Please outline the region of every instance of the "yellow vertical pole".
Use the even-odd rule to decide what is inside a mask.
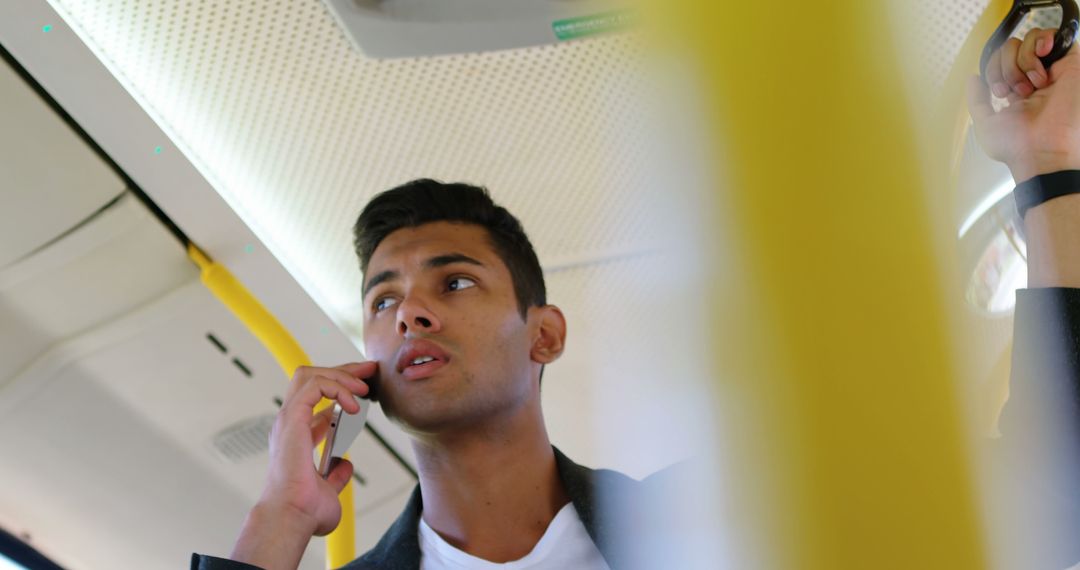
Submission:
[[[287,378],[291,378],[297,367],[311,364],[310,360],[299,344],[271,313],[221,264],[213,261],[192,243],[188,248],[189,256],[201,270],[201,281],[268,350],[282,369]],[[326,543],[327,568],[338,568],[355,559],[355,516],[352,483],[346,485],[339,497],[343,516],[337,528],[327,536]],[[319,411],[334,404],[325,398],[315,409]]]
[[[905,105],[895,41],[885,0],[718,2],[711,0],[654,1],[645,11],[667,21],[667,38],[686,46],[699,72],[715,140],[719,218],[733,221],[716,239],[728,239],[739,261],[714,271],[738,271],[741,290],[734,298],[714,299],[717,346],[724,372],[717,381],[719,397],[738,401],[739,411],[730,417],[732,478],[738,513],[756,552],[742,556],[748,567],[839,569],[983,568],[985,559],[964,421],[957,397],[946,315],[927,202],[910,113]]]
[[[929,151],[943,156],[937,157],[938,169],[948,169],[948,183],[942,186],[954,205],[950,212],[956,212],[955,199],[959,197],[960,179],[960,165],[971,124],[966,92],[969,78],[980,73],[979,64],[983,49],[994,32],[1008,14],[1013,4],[1013,0],[991,0],[963,44],[944,83],[936,110],[937,118],[934,122],[938,132],[933,133],[935,144],[930,145]],[[1002,349],[1002,356],[993,370],[990,380],[974,379],[985,388],[978,396],[976,409],[980,416],[978,429],[986,435],[998,435],[998,420],[1009,394],[1009,372],[1011,368],[1012,342]],[[976,351],[974,358],[982,357]]]

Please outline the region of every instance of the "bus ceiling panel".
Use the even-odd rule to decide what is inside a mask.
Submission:
[[[36,250],[88,218],[125,190],[124,183],[35,92],[5,60],[0,59],[0,135],[0,177],[3,181],[0,197],[0,269]]]
[[[193,283],[160,302],[154,309],[157,317],[116,324],[140,333],[82,359],[80,365],[146,416],[146,421],[180,443],[248,497],[252,504],[256,501],[268,468],[267,444],[271,422],[278,408],[276,403],[288,386],[271,354],[203,288]],[[357,508],[381,499],[412,479],[382,448],[365,436],[355,446],[358,473],[371,485],[358,495]]]
[[[360,329],[359,274],[348,231],[365,201],[378,191],[420,176],[471,181],[489,186],[494,196],[523,219],[543,263],[610,251],[627,252],[654,247],[667,226],[655,222],[672,198],[656,192],[659,153],[650,144],[662,139],[663,120],[647,101],[652,91],[645,72],[645,42],[635,33],[608,34],[550,46],[456,56],[380,61],[357,54],[322,3],[254,3],[239,11],[210,4],[153,2],[110,4],[65,0],[52,3],[63,16],[50,39],[24,31],[49,15],[42,13],[32,20],[0,3],[0,34],[22,38],[20,56],[57,93],[92,92],[90,100],[58,97],[88,128],[158,204],[201,247],[226,264],[276,314],[318,362],[335,361],[314,352],[329,347],[304,319],[307,312],[283,292],[279,278],[252,260],[266,254],[278,261],[326,313],[357,342]],[[144,152],[154,137],[167,135],[171,145],[151,160]],[[81,70],[77,83],[58,68]]]
[[[285,267],[293,260],[277,258],[275,250],[266,244],[259,225],[268,223],[266,216],[241,218],[241,209],[230,195],[214,189],[228,186],[244,168],[242,164],[227,172],[208,168],[205,155],[194,153],[187,142],[177,137],[174,129],[187,126],[153,111],[156,104],[139,91],[128,91],[112,73],[124,74],[106,54],[95,54],[96,44],[86,43],[66,22],[72,15],[61,16],[52,6],[69,9],[73,6],[42,1],[13,4],[0,2],[0,41],[53,99],[57,102],[117,166],[200,248],[228,268],[301,344],[313,362],[335,364],[363,359],[355,343],[342,331],[349,326],[338,313],[331,318],[321,307],[330,306],[312,284],[312,273]],[[368,421],[378,426],[386,439],[407,459],[412,455],[405,436],[380,414],[372,414]],[[220,117],[210,136],[251,132],[231,118]],[[153,10],[167,4],[137,4],[124,7]],[[304,183],[303,189],[316,199],[319,185]],[[280,157],[263,152],[263,158],[274,164],[281,162]],[[202,99],[183,88],[187,102]],[[176,7],[201,9],[207,6],[182,3]],[[249,10],[262,10],[263,4],[250,5]],[[224,124],[237,126],[222,131]]]
[[[134,197],[126,196],[94,219],[42,250],[0,270],[0,387],[53,346],[118,318],[184,284],[196,280],[198,274],[177,242]]]
[[[13,405],[6,405],[0,421],[0,454],[7,459],[0,464],[0,475],[5,483],[0,490],[0,524],[13,533],[32,536],[32,545],[66,568],[174,568],[187,562],[192,548],[226,554],[249,506],[249,499],[190,455],[190,451],[147,422],[143,413],[73,362],[46,378],[38,378],[38,389]],[[320,565],[312,563],[306,567],[313,570]]]
[[[268,465],[266,440],[269,423],[287,386],[272,356],[198,282],[191,282],[126,315],[53,347],[25,369],[0,395],[0,454],[24,459],[6,463],[1,473],[21,495],[16,499],[0,494],[9,527],[40,538],[35,544],[59,560],[94,560],[84,567],[164,567],[175,565],[184,550],[226,553],[241,519],[258,497]],[[357,486],[357,511],[385,530],[394,517],[374,514],[385,504],[403,505],[402,490],[415,484],[409,473],[365,433],[351,451],[364,484]],[[85,524],[105,500],[123,503],[94,524],[110,536],[106,537],[90,532],[86,540],[63,540],[66,522]],[[42,469],[51,473],[44,481],[23,487],[23,481]],[[320,568],[322,552],[313,548],[304,564]],[[132,556],[128,564],[114,558],[112,565],[101,563],[109,552]],[[185,537],[164,549],[159,537]],[[32,420],[50,421],[47,428],[39,429]],[[131,542],[149,546],[129,549]]]

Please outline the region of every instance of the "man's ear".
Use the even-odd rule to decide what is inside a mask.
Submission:
[[[556,360],[563,353],[566,336],[566,321],[560,309],[553,305],[546,305],[541,307],[534,307],[530,309],[538,324],[530,351],[530,356],[533,361],[542,364],[547,364]]]

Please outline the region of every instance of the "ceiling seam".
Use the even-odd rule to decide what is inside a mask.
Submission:
[[[542,264],[542,270],[547,275],[553,274],[579,268],[605,264],[620,261],[625,261],[653,256],[662,252],[661,248],[651,248],[641,249],[635,248],[633,249],[620,249],[604,251],[585,252],[581,254],[561,256],[556,257],[550,262]]]
[[[64,231],[28,252],[8,263],[0,267],[0,273],[32,257],[65,239],[98,218],[104,213],[114,207],[128,194],[128,190],[126,189],[102,206],[83,219]]]
[[[178,240],[185,251],[190,242],[186,235],[149,197],[142,189],[82,127],[4,46],[0,43],[0,57],[24,82],[73,132],[77,137],[123,181],[126,187],[125,192],[130,192],[138,198],[170,232]]]

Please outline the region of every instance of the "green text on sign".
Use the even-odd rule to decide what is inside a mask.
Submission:
[[[556,37],[560,40],[568,40],[596,34],[620,30],[627,28],[633,23],[633,12],[628,10],[623,10],[587,16],[554,21],[552,27]]]

